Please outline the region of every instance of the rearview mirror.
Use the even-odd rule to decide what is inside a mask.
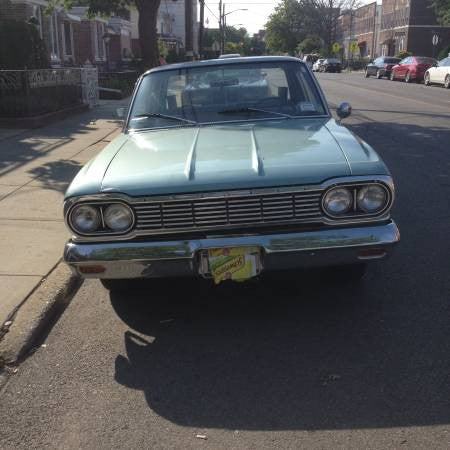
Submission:
[[[352,108],[350,104],[346,102],[342,102],[337,109],[337,114],[338,116],[341,120],[346,118],[350,116],[352,112]]]

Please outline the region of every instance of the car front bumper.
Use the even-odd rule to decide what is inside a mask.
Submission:
[[[192,276],[201,275],[205,277],[209,276],[206,256],[209,249],[232,247],[257,246],[261,248],[263,270],[279,270],[306,267],[317,267],[349,264],[384,258],[390,254],[393,247],[400,239],[399,230],[393,221],[378,225],[278,234],[214,237],[190,240],[98,243],[77,243],[70,241],[65,245],[64,260],[75,272],[85,278],[117,279]]]

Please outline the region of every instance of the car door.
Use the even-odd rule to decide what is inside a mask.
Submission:
[[[378,69],[383,67],[383,58],[378,58],[371,64],[370,65],[370,75],[376,75]]]
[[[410,58],[405,58],[399,62],[397,67],[395,71],[395,77],[398,78],[402,78],[405,76],[406,70],[406,64],[409,59]]]
[[[402,66],[402,73],[401,78],[405,78],[407,73],[411,71],[412,69],[412,67],[415,63],[415,61],[413,57],[410,57],[406,58],[403,65]]]
[[[436,72],[436,78],[437,78],[436,82],[444,84],[446,76],[450,73],[450,57],[446,58],[439,63],[437,68],[435,68]]]

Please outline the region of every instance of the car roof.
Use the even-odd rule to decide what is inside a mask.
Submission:
[[[151,73],[171,70],[175,70],[191,68],[196,68],[214,66],[230,65],[242,63],[251,63],[274,62],[294,62],[302,64],[306,64],[303,61],[297,58],[286,56],[253,56],[251,57],[241,57],[205,60],[164,65],[153,68],[146,72],[144,75]]]

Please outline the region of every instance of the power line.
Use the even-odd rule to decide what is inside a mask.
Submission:
[[[220,21],[218,17],[214,14],[207,4],[205,2],[205,6],[209,11],[216,19],[216,20]]]

